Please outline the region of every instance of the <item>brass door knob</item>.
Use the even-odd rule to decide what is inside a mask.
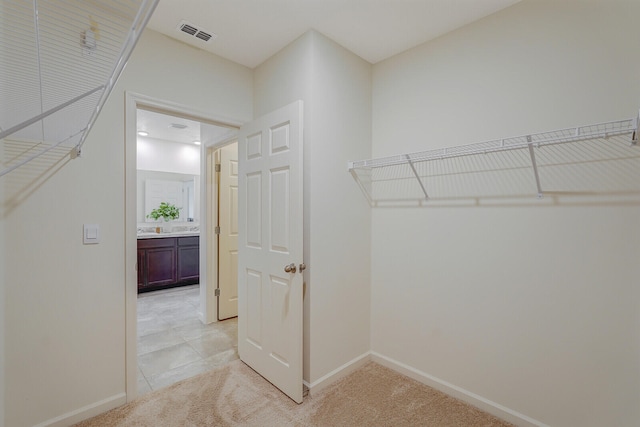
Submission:
[[[284,271],[288,273],[295,273],[297,270],[295,263],[290,263],[292,264],[287,265],[284,267]]]

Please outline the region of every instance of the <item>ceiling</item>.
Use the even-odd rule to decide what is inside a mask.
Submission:
[[[310,29],[315,29],[369,62],[374,64],[516,3],[521,0],[161,0],[147,27],[166,35],[248,67],[254,68]],[[217,35],[207,42],[177,30],[182,20],[205,32]]]
[[[206,126],[208,138],[215,140],[220,137],[231,134],[229,128],[212,125],[188,119],[155,112],[141,109],[137,109],[137,132],[143,131],[149,134],[145,137],[159,139],[167,141],[193,145],[197,141],[201,141],[201,129]]]
[[[192,144],[196,141],[200,141],[200,124],[199,122],[167,115],[145,110],[138,109],[137,112],[137,128],[138,132],[146,131],[149,135],[139,135],[162,140]],[[185,127],[181,129],[172,126],[172,124]]]
[[[257,66],[310,29],[317,30],[369,62],[374,64],[516,3],[521,0],[161,0],[148,24],[149,28],[173,38],[251,68]],[[138,110],[138,129],[150,132],[148,137],[189,144],[200,139],[200,123],[194,121],[143,110]],[[178,30],[179,25],[184,22],[214,36],[207,42]],[[228,133],[229,129],[212,127],[212,132],[221,135]],[[187,128],[177,129],[170,127],[172,123],[185,124]]]

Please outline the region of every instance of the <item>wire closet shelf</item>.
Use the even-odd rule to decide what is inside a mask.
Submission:
[[[0,177],[46,154],[59,153],[71,154],[72,158],[79,156],[85,140],[114,86],[159,0],[7,0],[0,3],[0,126],[0,139],[4,144],[4,155],[0,157]]]
[[[349,162],[348,169],[372,207],[401,205],[424,206],[435,200],[452,202],[483,197],[504,198],[536,195],[540,199],[545,194],[600,194],[610,192],[622,193],[627,192],[640,193],[640,154],[637,146],[639,116],[634,118],[458,146]]]

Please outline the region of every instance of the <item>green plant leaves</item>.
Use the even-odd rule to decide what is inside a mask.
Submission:
[[[179,218],[179,211],[183,208],[178,208],[174,205],[166,202],[161,202],[159,207],[151,211],[147,218],[151,218],[155,220],[162,218],[166,221],[173,220]]]

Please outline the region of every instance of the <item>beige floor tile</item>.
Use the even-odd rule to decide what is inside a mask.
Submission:
[[[139,337],[137,352],[139,356],[165,348],[186,342],[183,338],[172,329],[167,329],[154,333]]]
[[[198,316],[199,302],[199,285],[189,286],[140,294],[137,301],[138,323],[138,381],[139,395],[167,386],[176,382],[204,372],[238,358],[237,347],[237,318],[205,325],[200,320]]]
[[[137,395],[138,397],[143,395],[152,391],[150,384],[148,382],[144,376],[140,369],[138,369],[137,382]]]
[[[165,321],[157,316],[153,316],[149,315],[144,317],[145,318],[138,319],[137,326],[137,330],[138,338],[151,334],[157,333],[166,330],[170,328],[170,324]]]
[[[149,380],[150,387],[154,390],[173,384],[184,379],[189,378],[212,369],[212,366],[202,358],[188,364],[165,371],[159,373],[151,376]]]
[[[220,331],[214,331],[194,339],[186,342],[195,349],[201,357],[205,358],[215,355],[233,347],[235,343],[231,339],[229,336]]]
[[[210,369],[220,366],[231,361],[239,359],[239,356],[237,351],[237,347],[236,347],[225,350],[203,360],[208,364]]]
[[[148,353],[138,357],[138,365],[147,379],[154,375],[182,366],[201,359],[201,356],[190,346],[186,343],[181,343],[173,346]]]

